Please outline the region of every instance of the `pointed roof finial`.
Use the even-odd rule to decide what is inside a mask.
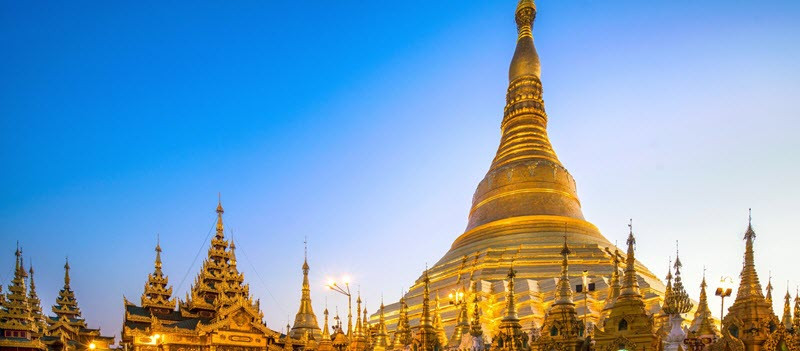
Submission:
[[[304,246],[304,261],[303,270],[306,271],[308,270],[307,257],[307,236],[304,236],[304,242],[303,240]]]
[[[161,270],[162,266],[161,254],[162,250],[160,246],[160,237],[157,233],[157,244],[155,248],[156,253],[155,266],[156,270],[159,271]]]
[[[68,255],[65,259],[65,263],[64,267],[65,271],[64,282],[66,287],[67,286],[68,287],[70,283],[70,278],[69,273],[70,267],[68,259]]]
[[[753,229],[752,224],[752,209],[748,209],[748,227],[744,237],[745,241],[746,240],[752,241],[755,237],[756,235]]]

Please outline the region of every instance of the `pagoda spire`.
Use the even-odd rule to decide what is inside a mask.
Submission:
[[[667,283],[665,289],[664,296],[664,300],[662,304],[662,311],[667,305],[667,298],[672,292],[672,278],[673,280],[672,271],[672,261],[670,256],[668,267],[668,272],[665,278],[666,278]]]
[[[620,279],[619,274],[620,256],[619,251],[615,246],[615,250],[612,254],[612,262],[613,266],[609,286],[609,292],[606,300],[604,306],[604,314],[611,308],[616,300],[619,296],[621,291]]]
[[[59,291],[59,295],[56,301],[56,305],[52,306],[52,311],[56,314],[59,319],[66,318],[69,320],[73,320],[80,319],[81,313],[78,307],[74,292],[71,290],[70,283],[70,267],[68,257],[65,261],[64,270],[64,287]]]
[[[363,315],[363,326],[365,341],[366,348],[368,349],[371,347],[372,343],[372,335],[370,325],[368,318],[367,308],[366,305],[366,301],[364,302]]]
[[[791,297],[788,287],[785,296],[785,300],[783,313],[782,317],[781,322],[786,329],[791,329],[793,325],[792,320]]]
[[[206,258],[203,262],[200,270],[191,287],[185,303],[181,303],[181,309],[185,309],[204,318],[210,318],[214,316],[218,307],[230,306],[238,296],[250,302],[249,287],[243,284],[243,275],[236,270],[235,253],[229,250],[229,242],[225,240],[223,215],[225,211],[219,197],[216,209],[217,216],[216,225],[216,234],[212,237]]]
[[[560,253],[562,257],[561,270],[561,274],[558,281],[555,293],[554,305],[569,305],[574,306],[573,298],[573,294],[568,274],[568,268],[569,264],[568,259],[568,255],[572,253],[567,244],[567,237],[565,234],[564,239],[564,243]]]
[[[433,317],[433,326],[437,336],[440,345],[447,345],[448,340],[445,332],[440,311],[440,301],[438,291],[438,289],[435,295]]]
[[[303,335],[308,334],[312,335],[315,339],[319,339],[321,336],[321,331],[318,324],[316,315],[313,311],[310,293],[310,287],[308,275],[310,270],[307,259],[307,240],[304,240],[304,261],[302,267],[303,279],[302,283],[300,305],[295,318],[294,324],[291,330],[291,336],[296,339],[300,338]]]
[[[216,231],[216,237],[219,239],[224,239],[224,226],[223,219],[224,209],[221,203],[221,194],[218,194],[218,205],[216,209],[217,216]]]
[[[771,283],[771,277],[772,279],[771,271],[768,279],[768,283],[766,287],[766,294],[765,299],[770,305],[770,307],[772,307],[773,301],[772,293],[773,289],[773,287]]]
[[[541,215],[566,217],[580,220],[584,219],[573,178],[559,160],[548,137],[547,130],[548,117],[544,107],[540,61],[534,43],[532,31],[536,13],[536,6],[532,0],[520,0],[515,12],[515,20],[517,28],[516,48],[509,67],[509,81],[503,119],[501,125],[501,137],[497,152],[486,175],[476,189],[466,231],[488,223],[513,217]],[[465,236],[454,242],[454,248],[472,242]]]
[[[528,339],[528,334],[522,331],[522,326],[519,319],[516,306],[516,299],[514,289],[514,282],[516,275],[512,259],[511,265],[507,274],[508,284],[508,291],[506,299],[506,310],[505,314],[501,319],[497,335],[499,350],[510,351],[529,350]],[[493,345],[492,349],[496,349]],[[520,3],[526,2],[524,0]]]
[[[328,321],[329,313],[327,307],[326,307],[323,312],[324,316],[324,325],[322,331],[322,340],[330,340],[330,336],[329,325]]]
[[[682,283],[681,272],[682,264],[679,257],[679,254],[676,249],[676,259],[674,265],[675,272],[674,279],[671,290],[665,299],[663,311],[669,315],[678,315],[689,312],[693,306],[693,305]]]
[[[739,300],[753,298],[763,300],[764,298],[755,267],[753,243],[756,237],[756,234],[752,226],[752,216],[748,215],[748,226],[744,238],[746,244],[743,268],[740,275],[740,283],[736,298],[737,302]]]
[[[379,319],[375,341],[374,346],[375,351],[382,351],[388,348],[389,344],[387,326],[386,328],[385,317],[384,311],[385,307],[382,299],[379,312]]]
[[[796,288],[796,293],[794,301],[794,308],[793,329],[795,334],[799,336],[800,336],[800,288],[798,288],[797,290]]]
[[[481,340],[483,339],[483,332],[481,324],[481,310],[479,304],[479,295],[476,290],[473,295],[473,308],[472,319],[470,322],[470,329],[469,331],[470,335]]]
[[[744,235],[745,245],[744,261],[740,275],[740,283],[734,303],[728,308],[728,312],[722,321],[723,329],[723,334],[729,333],[742,341],[746,351],[758,351],[761,347],[771,332],[770,326],[775,316],[773,309],[765,299],[756,271],[754,257],[754,242],[756,235],[752,223],[752,216],[749,214],[747,230]]]
[[[172,296],[172,287],[168,285],[168,277],[162,272],[162,261],[161,256],[162,250],[160,246],[160,237],[155,248],[156,254],[153,273],[149,274],[141,299],[141,306],[147,308],[156,313],[167,313],[175,309],[176,301]]]
[[[31,311],[31,315],[34,321],[34,325],[37,327],[38,331],[37,335],[41,336],[47,333],[47,327],[46,318],[42,312],[41,301],[36,291],[36,286],[34,280],[34,269],[31,262],[29,269],[29,273],[30,281],[29,280],[30,288],[28,298],[28,303],[30,306]]]
[[[701,287],[697,310],[696,311],[690,329],[694,333],[701,336],[706,335],[717,335],[718,333],[713,317],[708,305],[706,288],[707,288],[705,273],[705,269],[704,269],[702,281],[700,287]]]
[[[394,350],[401,350],[412,343],[411,329],[408,317],[408,306],[405,300],[405,297],[401,295],[400,304],[401,305],[399,313],[398,320],[395,331],[392,348]]]
[[[517,312],[516,305],[514,287],[514,280],[516,276],[516,272],[513,267],[513,261],[507,275],[508,281],[508,291],[506,299],[506,311],[505,316],[501,319],[504,321],[517,321],[519,320]]]
[[[641,297],[635,267],[635,247],[636,241],[632,229],[632,219],[629,224],[629,235],[627,241],[627,251],[626,262],[621,293],[619,298],[630,298],[634,297],[637,298]]]
[[[360,289],[359,289],[356,302],[357,303],[356,312],[356,319],[355,332],[354,334],[357,339],[359,336],[363,336],[362,331],[361,313],[360,313],[362,301],[360,294]]]
[[[427,267],[426,268],[423,277],[423,293],[422,310],[419,322],[418,340],[420,344],[419,346],[419,350],[424,351],[431,351],[440,349],[441,345],[434,327],[430,309],[430,280]]]

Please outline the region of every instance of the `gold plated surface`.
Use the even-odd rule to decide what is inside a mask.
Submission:
[[[487,322],[483,330],[494,330],[498,325],[505,297],[497,285],[504,280],[513,256],[520,291],[519,316],[524,325],[541,325],[546,309],[555,300],[556,280],[561,274],[561,258],[558,254],[565,236],[572,252],[570,265],[577,272],[588,270],[589,278],[597,288],[578,309],[596,323],[601,319],[605,305],[616,298],[605,277],[613,275],[613,245],[583,215],[575,181],[556,155],[547,133],[548,116],[545,112],[541,76],[541,66],[533,39],[533,24],[536,17],[536,7],[532,0],[523,0],[518,3],[514,16],[517,27],[517,44],[509,68],[509,81],[498,149],[486,175],[480,182],[474,194],[465,232],[455,239],[450,249],[429,271],[431,288],[442,292],[461,289],[460,274],[464,269],[464,257],[477,256],[472,277],[480,295],[488,297],[481,302]],[[641,264],[634,261],[636,274],[629,279],[635,279],[648,312],[659,310],[664,287],[660,280]],[[443,324],[449,336],[456,330],[463,336],[467,329],[462,307],[454,305],[441,310]],[[405,296],[411,325],[416,325],[422,311],[423,278],[419,277]],[[400,306],[396,303],[386,306],[385,316],[393,330]],[[579,276],[570,273],[567,284],[576,285]],[[461,341],[451,338],[449,344],[456,345]]]

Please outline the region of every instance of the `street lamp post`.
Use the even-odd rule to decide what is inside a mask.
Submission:
[[[720,325],[724,316],[724,298],[732,295],[732,288],[733,282],[732,278],[728,276],[723,276],[720,280],[720,286],[715,290],[715,295],[721,297],[721,304]]]
[[[331,290],[344,295],[348,297],[348,328],[347,333],[348,339],[351,335],[352,329],[352,296],[349,288],[349,284],[350,280],[348,276],[343,276],[342,281],[345,287],[343,287],[333,280],[329,280],[326,287]]]

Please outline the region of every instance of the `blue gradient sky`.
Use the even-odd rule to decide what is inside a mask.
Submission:
[[[90,325],[118,335],[122,319],[122,295],[138,302],[147,273],[152,271],[156,233],[161,233],[165,270],[180,297],[184,295],[199,268],[198,251],[204,256],[218,192],[222,192],[227,227],[234,231],[241,267],[272,328],[282,328],[298,309],[304,236],[308,236],[314,308],[320,316],[326,302],[343,310],[347,301],[322,289],[325,276],[349,273],[360,287],[370,310],[376,310],[381,294],[391,302],[418,277],[426,263],[436,262],[465,227],[472,192],[490,164],[498,143],[508,65],[514,46],[513,1],[283,2],[0,2],[0,162],[1,284],[10,280],[15,240],[21,240],[27,260],[35,263],[39,293],[47,311],[62,284],[63,256],[70,255],[74,290]],[[551,139],[562,161],[576,178],[585,214],[610,240],[624,242],[628,217],[633,217],[638,239],[638,257],[662,277],[676,240],[680,240],[687,290],[696,297],[704,264],[711,282],[723,275],[739,276],[748,206],[753,208],[758,270],[764,283],[771,269],[778,296],[800,283],[796,268],[800,127],[797,98],[800,93],[800,3],[795,1],[542,1],[534,32],[541,59]]]

